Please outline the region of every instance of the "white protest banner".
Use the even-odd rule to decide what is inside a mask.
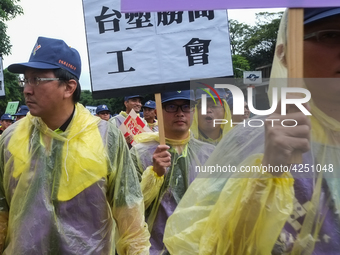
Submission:
[[[92,115],[96,115],[96,108],[98,107],[94,106],[86,106],[86,110],[87,108],[91,113]]]
[[[176,11],[195,10],[207,10],[232,9],[255,8],[301,8],[308,7],[312,8],[321,7],[330,7],[339,6],[339,0],[329,0],[325,1],[315,0],[293,0],[295,1],[287,0],[259,0],[255,1],[251,0],[239,0],[235,1],[225,0],[184,0],[169,0],[165,1],[153,0],[121,0],[121,9],[123,13],[135,12],[166,11],[171,11],[178,10]]]
[[[111,91],[114,96],[133,94],[154,93],[166,90],[174,90],[173,85],[177,82],[188,81],[188,88],[190,78],[208,78],[229,76],[233,75],[227,16],[226,11],[178,12],[170,12],[127,14],[120,13],[120,0],[104,0],[100,1],[90,0],[83,0],[85,23],[93,94],[99,92],[108,97]],[[163,87],[157,86],[163,83]]]
[[[145,132],[152,132],[152,131],[143,121],[136,113],[133,109],[132,109],[126,119],[121,125],[119,128],[122,132],[125,138],[126,137],[130,135],[136,135]],[[135,145],[135,141],[133,141],[132,140],[131,145]]]

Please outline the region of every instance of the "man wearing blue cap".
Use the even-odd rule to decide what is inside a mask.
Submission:
[[[1,117],[0,136],[11,124],[12,126],[13,121],[12,116],[9,114],[3,114]]]
[[[231,115],[228,104],[226,102],[226,94],[225,90],[221,88],[214,91],[211,91],[207,88],[203,89],[196,89],[196,97],[197,103],[196,110],[194,116],[193,122],[190,128],[196,138],[202,141],[215,145],[217,145],[224,135],[228,133],[232,129],[231,122]],[[202,95],[206,95],[206,113],[202,113]],[[217,119],[226,121],[226,124],[214,124]],[[208,91],[213,97],[213,98],[207,93]],[[215,91],[218,93],[216,95]]]
[[[16,114],[12,115],[15,116],[16,116],[16,121],[17,121],[25,117],[29,111],[28,107],[25,105],[21,105],[18,110]]]
[[[156,118],[156,105],[155,101],[150,100],[146,102],[143,107],[144,118],[148,124],[148,126],[152,131],[157,132],[158,132],[158,122]]]
[[[141,102],[142,96],[138,95],[134,95],[132,96],[126,96],[124,99],[124,105],[126,110],[125,111],[121,111],[117,116],[111,118],[110,121],[110,122],[115,123],[118,128],[125,120],[129,114],[132,109],[138,114],[141,110],[142,104]]]
[[[97,116],[106,121],[108,121],[110,118],[110,112],[109,108],[105,105],[99,105],[98,107],[97,105],[96,112],[96,116]]]
[[[141,110],[142,105],[141,101],[143,97],[139,95],[134,95],[130,96],[126,96],[124,99],[124,105],[126,109],[125,111],[122,111],[117,115],[113,117],[109,120],[111,123],[115,124],[117,128],[121,126],[122,125],[132,109],[133,109],[138,115]],[[128,135],[130,136],[125,137],[127,143],[129,147],[130,149],[131,147],[131,143],[134,139],[132,134]],[[145,124],[147,124],[145,120],[143,119],[142,119]]]
[[[166,250],[163,241],[163,237],[165,226],[167,219],[173,212],[188,187],[198,174],[195,167],[203,165],[215,147],[202,142],[191,136],[189,130],[195,103],[194,98],[193,91],[182,91],[166,92],[161,94],[164,122],[164,129],[166,141],[166,145],[159,145],[159,135],[155,132],[148,132],[135,136],[135,140],[140,142],[130,150],[137,170],[141,177],[141,185],[144,197],[145,203],[147,221],[151,235],[150,241],[151,245],[150,254],[162,254]]]
[[[10,127],[0,138],[0,246],[0,250],[7,254],[115,254],[115,241],[118,254],[148,254],[149,244],[148,240],[149,234],[145,228],[143,200],[137,176],[122,134],[115,126],[94,116],[78,102],[81,90],[79,79],[81,71],[81,62],[79,52],[61,40],[43,37],[39,37],[30,56],[29,62],[9,65],[8,71],[25,74],[22,82],[26,103],[31,113]]]

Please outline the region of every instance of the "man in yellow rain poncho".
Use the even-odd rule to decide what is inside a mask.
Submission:
[[[194,108],[193,102],[190,106],[190,102],[194,100],[193,91],[182,91],[166,92],[161,94],[164,122],[164,129],[166,140],[166,145],[159,145],[159,135],[155,132],[148,132],[135,136],[136,142],[141,142],[131,149],[132,158],[138,171],[141,176],[141,183],[142,191],[144,196],[147,222],[150,230],[151,236],[150,240],[151,244],[150,254],[165,254],[167,253],[163,243],[163,234],[167,218],[171,215],[190,184],[198,174],[196,167],[202,166],[213,150],[214,146],[199,141],[190,135],[189,129]]]
[[[126,111],[122,111],[117,115],[109,119],[109,122],[113,123],[118,128],[122,125],[130,113],[132,109],[136,112],[138,116],[140,111],[142,107],[142,98],[144,98],[140,95],[131,95],[133,96],[128,96],[124,97],[124,105],[126,109]],[[132,147],[131,143],[134,139],[132,134],[131,134],[127,136],[126,135],[125,139],[130,149]],[[147,122],[142,118],[143,121],[146,126]]]
[[[280,115],[280,109],[267,118],[279,120],[274,123],[267,122],[265,129],[238,126],[231,130],[218,145],[206,164],[232,165],[237,169],[235,173],[221,174],[205,179],[196,178],[167,223],[164,239],[167,249],[173,254],[299,254],[339,254],[340,248],[340,129],[340,8],[313,8],[304,10],[304,84],[311,94],[310,106],[305,105],[313,115],[308,117],[301,112],[290,112],[286,115]],[[287,39],[287,11],[281,22],[271,77],[287,77],[286,45]],[[301,165],[289,164],[293,155],[298,151],[303,152]],[[276,88],[279,83],[287,87],[287,79],[271,80]],[[283,127],[280,122],[285,119],[296,120],[284,122],[290,127]],[[247,168],[254,167],[254,172],[238,172]],[[270,166],[275,167],[279,171],[263,171]],[[283,172],[279,166],[286,167]]]
[[[120,131],[113,125],[94,116],[79,103],[81,88],[79,82],[81,63],[79,53],[61,40],[39,37],[28,62],[9,65],[8,70],[15,73],[23,73],[26,78],[22,81],[26,103],[30,111],[25,118],[15,123],[0,138],[0,237],[1,251],[6,254],[115,254],[115,242],[118,254],[148,254],[149,246],[149,235],[144,219],[143,199],[138,180],[125,140]]]
[[[228,133],[232,129],[231,118],[231,113],[228,105],[226,101],[226,93],[224,89],[215,89],[219,96],[219,97],[214,93],[208,89],[197,89],[196,94],[197,106],[196,106],[192,124],[190,129],[196,139],[215,145],[217,145],[224,135]],[[207,103],[206,114],[202,114],[202,106],[201,99],[203,94],[207,96]],[[213,119],[219,119],[228,122],[225,124],[215,124]],[[209,91],[210,95],[207,93]]]

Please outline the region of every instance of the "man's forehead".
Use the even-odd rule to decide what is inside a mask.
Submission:
[[[29,74],[33,75],[37,75],[47,73],[54,72],[50,69],[39,69],[27,68],[26,70],[25,68],[25,73],[23,74],[27,75]]]
[[[211,98],[207,98],[207,102],[210,103],[208,102],[213,103],[214,103],[214,102],[219,101],[216,97],[215,101],[213,101],[215,100]]]
[[[141,101],[141,98],[139,97],[135,97],[137,98],[131,98],[127,100],[130,101],[134,101],[132,102],[137,101]]]

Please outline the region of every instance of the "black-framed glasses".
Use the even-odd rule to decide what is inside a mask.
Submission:
[[[56,81],[63,80],[65,79],[57,78],[45,78],[35,77],[33,78],[25,78],[23,79],[19,78],[19,86],[21,87],[25,87],[27,84],[30,85],[38,86],[40,82],[45,81]]]
[[[308,34],[304,35],[304,40],[308,39],[313,38],[315,37],[317,41],[318,42],[326,44],[340,44],[340,30],[321,30]]]
[[[178,111],[179,107],[180,108],[182,112],[188,113],[193,111],[195,109],[189,105],[191,104],[175,105],[177,104],[166,104],[168,105],[164,105],[163,108],[166,112],[170,113],[174,113]]]

